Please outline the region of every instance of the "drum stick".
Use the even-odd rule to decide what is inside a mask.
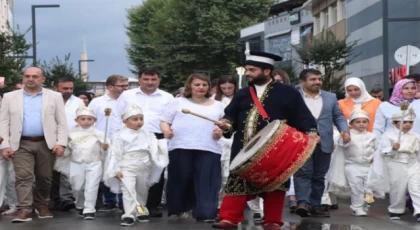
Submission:
[[[201,118],[215,123],[217,123],[220,121],[215,120],[199,114],[192,112],[188,109],[184,109],[186,108],[182,109],[182,112],[186,114],[190,114]]]

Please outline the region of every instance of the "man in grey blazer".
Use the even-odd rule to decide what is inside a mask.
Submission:
[[[295,190],[298,202],[296,213],[302,217],[306,217],[310,216],[317,217],[330,217],[329,211],[321,206],[321,199],[325,186],[324,184],[325,176],[329,169],[331,157],[333,150],[333,124],[338,128],[345,143],[349,142],[350,138],[347,121],[340,111],[337,101],[336,95],[323,90],[321,90],[322,84],[321,72],[314,69],[305,69],[300,74],[300,79],[302,87],[301,93],[307,106],[317,121],[318,128],[318,132],[320,136],[320,141],[312,155],[298,171],[294,174],[294,180]]]

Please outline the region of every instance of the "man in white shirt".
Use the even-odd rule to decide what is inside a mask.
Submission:
[[[70,78],[63,77],[56,80],[53,86],[53,90],[58,92],[62,94],[65,106],[65,110],[68,128],[70,130],[76,127],[77,123],[75,121],[76,117],[76,111],[79,107],[84,106],[83,101],[79,98],[73,95],[74,89],[74,80]],[[55,207],[65,211],[69,211],[75,207],[73,199],[72,189],[68,177],[54,170],[53,175],[53,179],[51,193],[52,199],[55,203]]]
[[[321,206],[321,200],[325,187],[324,180],[330,165],[331,157],[333,150],[333,124],[337,127],[344,142],[348,143],[350,139],[348,124],[338,106],[336,95],[327,91],[321,90],[322,84],[322,76],[321,72],[315,69],[305,69],[300,74],[300,79],[302,87],[301,94],[308,108],[317,122],[318,129],[317,130],[321,138],[321,142],[316,148],[312,155],[298,171],[294,175],[294,183],[295,191],[298,201],[296,213],[302,217],[330,217],[330,212]]]
[[[117,100],[124,91],[128,89],[129,85],[128,78],[123,76],[117,75],[112,75],[107,78],[105,85],[106,85],[108,93],[100,97],[93,99],[90,103],[88,107],[94,110],[97,118],[96,125],[97,129],[103,132],[108,132],[108,138],[111,139],[110,132],[110,123],[108,124],[108,128],[106,128],[107,124],[106,123],[107,119],[105,115],[105,108],[111,108],[111,114],[115,112]],[[103,194],[103,200],[104,206],[99,209],[99,211],[106,212],[115,210],[118,200],[118,205],[120,209],[123,209],[122,202],[122,196],[120,193],[117,200],[117,194],[111,192],[109,188],[101,181],[100,188]]]
[[[158,139],[164,139],[160,129],[160,118],[166,106],[174,97],[170,94],[162,90],[158,89],[161,79],[159,70],[155,68],[145,68],[140,70],[138,76],[140,88],[128,90],[122,93],[122,95],[118,98],[115,113],[112,114],[113,120],[112,118],[111,134],[117,132],[123,125],[121,115],[129,105],[135,104],[142,108],[144,115],[144,129],[149,132],[155,134]],[[161,201],[163,191],[164,181],[163,172],[160,181],[150,188],[148,200],[146,205],[150,212],[150,217],[162,217],[162,213],[158,211],[158,207]]]

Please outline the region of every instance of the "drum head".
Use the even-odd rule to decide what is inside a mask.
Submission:
[[[254,136],[243,148],[233,160],[230,166],[230,171],[234,171],[248,162],[269,140],[274,134],[281,124],[281,120],[276,120],[270,123]]]

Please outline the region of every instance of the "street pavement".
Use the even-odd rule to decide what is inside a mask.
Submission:
[[[54,219],[46,220],[41,220],[34,217],[34,221],[21,224],[12,224],[10,221],[13,217],[0,217],[0,230],[93,230],[130,229],[153,230],[211,230],[211,224],[198,223],[191,218],[184,220],[178,220],[173,217],[168,217],[152,219],[149,223],[137,223],[132,227],[120,227],[120,217],[121,213],[117,212],[101,213],[97,213],[96,219],[92,221],[83,221],[74,210],[70,212],[54,212]],[[367,217],[355,217],[351,215],[351,211],[349,207],[349,201],[344,201],[340,200],[339,209],[331,212],[332,218],[312,218],[302,219],[295,215],[284,211],[284,219],[286,223],[283,229],[304,230],[403,230],[412,230],[416,229],[420,230],[420,225],[411,214],[406,214],[401,221],[392,221],[387,218],[387,201],[383,200],[377,200],[372,206]],[[238,229],[243,230],[262,230],[262,226],[253,226],[251,214],[247,212],[247,219],[242,223]]]

